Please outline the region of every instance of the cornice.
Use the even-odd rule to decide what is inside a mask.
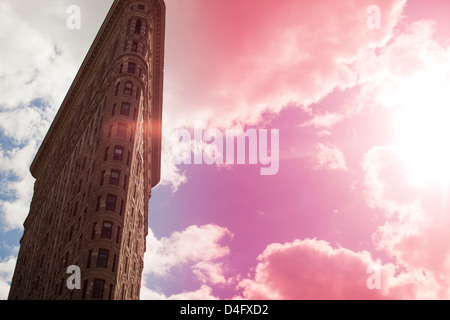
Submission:
[[[163,0],[157,0],[160,6],[160,12],[157,12],[154,28],[154,38],[153,67],[154,84],[152,98],[152,130],[151,134],[152,138],[152,151],[151,168],[152,172],[151,181],[151,189],[158,184],[160,180],[161,162],[162,128],[162,116],[163,94],[164,65],[165,47],[165,22],[166,8]]]

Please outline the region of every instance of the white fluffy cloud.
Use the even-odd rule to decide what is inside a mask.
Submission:
[[[202,226],[191,226],[180,232],[174,232],[170,236],[157,239],[150,228],[147,238],[147,251],[144,257],[144,266],[141,299],[157,299],[167,297],[163,294],[147,287],[145,281],[145,276],[163,277],[167,276],[173,268],[182,266],[185,269],[191,269],[193,275],[204,285],[196,292],[185,293],[171,297],[172,298],[189,297],[212,298],[209,284],[225,283],[226,281],[221,263],[221,259],[229,255],[230,249],[221,242],[226,240],[232,238],[231,232],[225,228],[210,224]]]
[[[426,277],[419,272],[398,273],[394,264],[382,264],[379,260],[374,260],[368,252],[356,252],[343,248],[333,248],[328,242],[312,239],[305,239],[283,244],[276,243],[269,245],[259,257],[254,276],[241,281],[239,287],[243,290],[242,295],[235,298],[257,299],[388,299],[436,298],[436,292],[432,292],[437,286],[437,282],[431,277]],[[374,288],[367,285],[374,285],[378,282],[379,286]]]
[[[216,300],[220,299],[212,294],[212,288],[206,285],[202,285],[198,290],[185,292],[168,296],[148,289],[149,288],[143,287],[141,290],[141,294],[140,299],[143,300]]]
[[[3,259],[0,258],[0,300],[4,300],[7,299],[9,293],[10,285],[16,262],[16,258],[11,256]]]
[[[211,261],[225,256],[229,254],[229,248],[218,243],[224,238],[233,236],[227,229],[214,225],[207,225],[203,226],[191,226],[180,232],[174,232],[168,237],[164,237],[158,240],[154,235],[150,228],[147,238],[147,245],[148,249],[145,255],[146,265],[148,266],[144,269],[144,273],[149,273],[157,275],[165,275],[174,265],[203,261]]]

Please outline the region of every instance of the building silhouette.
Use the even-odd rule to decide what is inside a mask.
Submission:
[[[52,124],[29,170],[36,179],[29,214],[24,223],[24,232],[20,242],[20,249],[8,299],[139,299],[148,224],[148,208],[152,188],[158,184],[160,177],[162,102],[165,19],[165,5],[163,0],[115,0]],[[67,285],[69,266],[79,266],[81,289],[70,289]]]

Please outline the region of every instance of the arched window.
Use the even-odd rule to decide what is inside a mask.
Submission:
[[[137,20],[136,22],[135,29],[135,34],[140,34],[141,30],[142,22],[141,20]]]
[[[133,88],[133,84],[130,82],[126,82],[124,88],[124,94],[128,94],[131,95],[132,93]]]

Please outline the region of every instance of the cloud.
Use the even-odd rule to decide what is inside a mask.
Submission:
[[[147,251],[144,257],[144,261],[143,280],[147,276],[152,276],[158,278],[163,278],[168,276],[175,267],[181,267],[186,270],[190,268],[193,276],[202,284],[202,288],[194,292],[179,294],[168,298],[197,297],[202,297],[206,299],[212,298],[211,293],[211,288],[206,284],[223,284],[227,282],[221,260],[230,254],[230,249],[221,242],[226,240],[232,238],[232,233],[225,228],[210,224],[209,225],[199,226],[193,225],[180,232],[173,232],[170,236],[157,239],[150,228],[147,238]],[[166,296],[154,289],[149,288],[144,280],[142,286],[142,291],[141,298],[146,299],[153,299],[165,298]]]
[[[0,300],[6,300],[8,296],[10,287],[10,282],[12,278],[16,262],[16,258],[11,256],[6,258],[0,259]]]
[[[2,184],[2,188],[0,200],[2,227],[5,231],[22,227],[23,222],[27,216],[32,196],[34,179],[29,172],[28,169],[34,156],[37,146],[36,142],[33,140],[28,142],[21,148],[16,148],[9,150],[0,149],[0,157],[2,165],[0,169],[0,180]]]
[[[239,284],[239,288],[243,290],[242,295],[235,298],[254,299],[394,299],[423,298],[437,285],[432,279],[426,279],[421,273],[408,273],[395,275],[396,271],[395,266],[391,264],[382,264],[379,260],[374,261],[368,251],[356,252],[343,248],[332,248],[328,242],[312,239],[305,239],[283,244],[271,243],[258,258],[258,264],[253,278],[244,279]],[[369,289],[367,283],[371,283],[375,273],[379,271],[379,289]]]
[[[384,147],[376,147],[366,154],[363,164],[365,172],[366,199],[369,205],[375,208],[382,209],[386,217],[386,222],[378,228],[373,236],[374,243],[380,249],[386,250],[398,263],[410,271],[423,272],[429,278],[437,279],[439,285],[436,290],[436,294],[446,297],[446,289],[450,283],[448,272],[450,268],[450,249],[448,245],[450,238],[448,231],[450,227],[450,220],[448,200],[450,196],[450,192],[445,188],[440,187],[426,188],[415,185],[408,179],[409,175],[394,148]]]
[[[229,248],[220,244],[220,241],[233,235],[225,228],[210,224],[202,226],[191,226],[180,232],[174,232],[168,237],[164,237],[158,240],[154,235],[150,228],[147,238],[147,248],[149,248],[145,254],[146,268],[144,268],[144,274],[165,275],[170,269],[176,265],[204,261],[212,261],[225,256],[229,254]]]
[[[5,94],[0,97],[0,107],[14,110],[19,105],[28,105],[36,98],[51,102],[53,115],[68,89],[83,58],[84,51],[95,34],[95,30],[87,28],[77,35],[66,28],[66,11],[69,1],[58,1],[48,0],[44,2],[23,1],[19,3],[7,0],[0,3],[0,8],[4,17],[0,23],[0,30],[2,30],[2,40],[6,45],[0,55],[0,86]]]
[[[185,172],[181,172],[179,168],[175,164],[175,158],[172,150],[173,146],[177,146],[177,141],[173,141],[168,135],[163,135],[163,139],[161,157],[161,178],[160,185],[169,186],[172,190],[172,192],[176,192],[179,188],[179,187],[187,182],[187,178]]]
[[[220,263],[201,261],[195,265],[191,268],[193,272],[200,281],[204,283],[219,284],[223,284],[228,283],[223,273],[223,265]]]
[[[383,208],[389,213],[411,212],[417,210],[418,200],[423,190],[419,187],[414,185],[412,180],[410,180],[410,174],[405,166],[403,159],[397,148],[393,146],[376,146],[366,153],[361,164],[365,172],[366,201],[372,207]]]
[[[211,127],[230,128],[237,123],[254,125],[260,123],[266,110],[277,114],[286,106],[298,106],[311,114],[310,106],[319,101],[337,88],[344,89],[356,85],[358,74],[354,64],[369,51],[386,43],[392,35],[392,31],[400,18],[406,0],[391,0],[377,1],[383,16],[381,30],[370,30],[365,26],[368,16],[366,10],[372,1],[304,1],[288,0],[275,3],[271,0],[225,1],[215,2],[199,0],[189,1],[189,5],[175,0],[167,0],[167,25],[164,110],[165,114],[163,126],[164,136],[169,136],[174,129],[181,127],[193,127],[195,121],[207,122]],[[176,190],[180,184],[187,182],[186,176],[167,164],[163,169],[163,176],[170,177],[162,182]],[[328,127],[342,118],[339,114],[329,115],[311,121],[311,125]],[[327,135],[329,131],[320,131],[320,136]]]
[[[163,294],[157,292],[144,287],[141,290],[141,294],[140,299],[143,300],[216,300],[220,299],[212,294],[212,288],[206,285],[202,285],[198,290],[193,291],[189,291],[178,294],[171,295],[167,297]]]
[[[339,123],[344,117],[344,115],[339,113],[331,113],[327,112],[323,114],[319,114],[315,116],[310,120],[309,120],[304,123],[300,124],[300,126],[312,126],[319,129],[328,129],[330,128],[337,123]]]
[[[264,110],[277,112],[287,105],[296,105],[306,107],[320,100],[336,88],[352,87],[357,81],[357,74],[350,66],[366,51],[382,45],[390,38],[393,28],[399,20],[402,9],[406,1],[378,1],[383,16],[381,29],[374,31],[366,27],[367,14],[365,9],[372,3],[368,1],[332,1],[310,2],[290,0],[275,4],[269,0],[253,0],[242,2],[213,2],[194,0],[188,6],[175,1],[167,1],[168,11],[168,32],[174,36],[167,39],[166,80],[166,110],[171,123],[172,118],[182,125],[192,125],[193,120],[211,120],[225,124],[237,119],[250,123],[257,121]],[[181,110],[191,110],[184,119],[174,116]]]
[[[363,56],[355,65],[359,75],[359,82],[361,86],[359,102],[362,106],[368,107],[387,108],[399,118],[417,110],[415,109],[429,108],[430,111],[440,107],[450,97],[448,79],[450,68],[449,50],[439,45],[434,39],[434,35],[436,28],[436,22],[428,20],[421,20],[403,26],[400,32],[393,38],[391,42],[378,51],[366,51]]]
[[[321,143],[317,143],[316,147],[318,151],[316,156],[317,162],[316,168],[319,169],[338,170],[347,171],[348,170],[346,164],[345,158],[341,150],[334,146],[332,147],[328,147]]]

